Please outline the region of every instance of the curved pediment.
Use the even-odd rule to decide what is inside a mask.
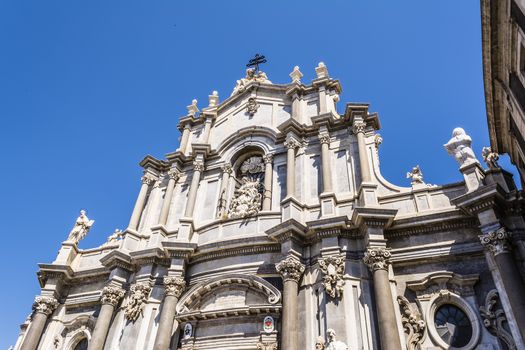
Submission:
[[[270,311],[279,313],[281,296],[280,291],[268,282],[261,278],[256,276],[238,275],[230,275],[216,278],[202,282],[194,286],[186,293],[181,298],[176,307],[178,320],[196,319],[232,315],[251,314]]]

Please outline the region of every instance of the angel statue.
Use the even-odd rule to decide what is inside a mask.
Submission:
[[[91,227],[94,223],[94,220],[90,220],[86,215],[86,211],[81,209],[80,215],[77,219],[73,228],[70,232],[67,241],[76,244],[85,237]]]
[[[448,153],[454,157],[461,167],[470,164],[475,163],[479,163],[471,147],[472,141],[471,137],[467,135],[464,129],[458,127],[453,130],[452,137],[444,146]]]

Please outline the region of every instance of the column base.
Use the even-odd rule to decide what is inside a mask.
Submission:
[[[321,215],[321,217],[329,217],[334,216],[336,215],[336,211],[335,204],[336,204],[335,195],[333,192],[325,192],[320,195]]]
[[[66,265],[70,265],[71,263],[77,255],[78,253],[78,249],[76,244],[72,242],[66,241],[64,241],[55,260],[52,264]]]
[[[180,220],[179,218],[180,225],[178,231],[177,237],[177,241],[179,241],[192,242],[193,236],[194,227],[193,220],[192,218],[181,218]]]
[[[374,206],[378,206],[377,196],[376,192],[378,185],[373,183],[362,182],[358,192],[358,202],[360,207]]]

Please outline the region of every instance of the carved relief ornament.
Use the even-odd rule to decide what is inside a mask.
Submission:
[[[278,349],[278,345],[277,342],[265,342],[259,341],[256,346],[257,346],[257,350],[276,350]]]
[[[321,134],[323,135],[319,135],[319,139],[321,144],[330,144],[330,136],[327,134]]]
[[[284,142],[284,146],[289,149],[295,149],[299,147],[300,146],[298,142],[294,139],[288,139],[288,140]]]
[[[291,280],[298,282],[300,279],[306,267],[297,259],[290,256],[279,262],[276,266],[276,270],[281,274],[284,281]]]
[[[495,256],[502,253],[509,253],[511,246],[510,241],[511,233],[507,231],[503,226],[497,230],[479,236],[481,243],[484,247],[486,249],[495,255]]]
[[[167,276],[163,278],[163,284],[164,282],[166,296],[174,296],[177,298],[179,298],[185,289],[186,283],[183,277],[177,277]]]
[[[104,304],[109,304],[115,307],[119,302],[122,298],[124,296],[125,292],[122,288],[113,286],[107,286],[103,288],[101,296],[101,303]]]
[[[406,334],[407,350],[419,350],[422,342],[426,327],[426,324],[421,315],[418,309],[411,306],[408,300],[403,296],[398,296],[398,302],[401,308],[402,314],[402,323]]]
[[[390,251],[385,248],[381,247],[376,247],[372,248],[369,248],[365,253],[363,260],[366,265],[370,268],[373,273],[377,270],[387,270],[390,263],[390,259],[391,255]]]
[[[345,283],[343,278],[344,274],[345,261],[344,257],[340,256],[329,256],[318,260],[321,271],[324,273],[323,279],[323,283],[326,293],[332,298],[339,298],[342,296]]]
[[[262,157],[264,163],[267,164],[269,163],[270,165],[273,161],[273,154],[267,154]]]
[[[250,97],[248,100],[246,109],[249,116],[254,116],[257,111],[259,107],[259,105],[254,97]]]
[[[51,315],[58,306],[58,302],[55,298],[46,296],[37,296],[35,299],[34,303],[32,308],[35,313],[42,313],[46,315],[47,316]]]
[[[231,164],[225,164],[221,166],[221,170],[223,174],[224,173],[231,174],[233,171]]]
[[[180,177],[180,173],[178,171],[171,169],[173,170],[168,171],[168,176],[170,180],[172,180],[177,181]]]
[[[492,335],[500,339],[506,344],[508,348],[513,350],[517,349],[516,345],[512,336],[505,328],[504,324],[508,323],[507,318],[501,304],[497,290],[495,289],[489,291],[485,300],[485,305],[480,307],[480,313],[482,317],[484,325]]]
[[[157,180],[152,177],[147,175],[145,175],[141,177],[141,180],[142,184],[145,184],[149,186],[153,184],[153,183]]]
[[[151,285],[144,283],[138,283],[131,286],[129,299],[126,307],[125,314],[125,318],[133,322],[137,320],[138,316],[142,314],[142,310],[144,304],[148,298],[151,290]]]

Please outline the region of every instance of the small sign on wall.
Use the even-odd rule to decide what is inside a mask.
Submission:
[[[267,316],[264,318],[263,325],[263,329],[265,333],[271,333],[274,331],[275,327],[275,322],[272,316]]]

